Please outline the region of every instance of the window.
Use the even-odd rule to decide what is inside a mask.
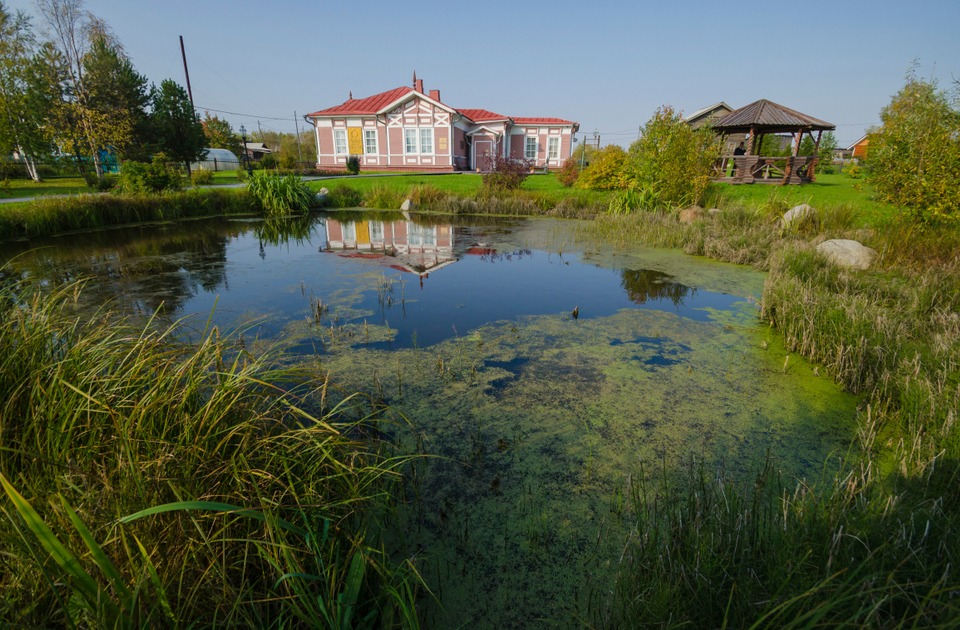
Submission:
[[[404,129],[405,147],[405,153],[410,154],[425,154],[429,155],[434,153],[433,138],[433,129],[429,128],[421,128],[419,129]]]
[[[433,129],[420,129],[420,154],[433,154]]]
[[[333,130],[334,135],[335,153],[338,154],[347,154],[347,137],[346,130],[340,129]]]
[[[384,239],[384,224],[379,221],[370,221],[369,224],[370,240],[373,242],[382,242]]]
[[[376,130],[364,130],[365,154],[377,154],[377,134]]]
[[[555,160],[559,159],[560,149],[560,137],[549,137],[547,147],[547,158],[551,160]]]
[[[537,138],[535,137],[527,136],[525,139],[525,148],[524,155],[525,159],[531,160],[535,160],[537,156]]]

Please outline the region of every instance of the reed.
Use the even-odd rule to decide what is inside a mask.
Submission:
[[[358,623],[417,628],[415,605],[420,582],[413,564],[396,560],[379,535],[390,511],[388,498],[409,459],[378,438],[387,419],[362,397],[350,396],[328,413],[320,413],[329,379],[307,368],[287,369],[274,365],[272,352],[253,354],[242,347],[238,334],[223,335],[210,324],[197,345],[180,342],[177,329],[120,319],[111,312],[77,313],[82,290],[77,284],[41,293],[30,286],[16,285],[0,289],[0,451],[2,570],[0,574],[0,618],[13,627],[357,627]]]
[[[31,203],[0,207],[0,240],[34,237],[141,222],[174,220],[207,216],[256,213],[263,210],[257,200],[244,190],[201,189],[150,195],[111,194],[39,199]]]

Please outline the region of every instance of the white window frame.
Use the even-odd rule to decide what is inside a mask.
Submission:
[[[418,130],[415,128],[404,128],[404,154],[418,154]]]
[[[348,152],[347,131],[344,129],[333,129],[334,151],[336,155],[346,155]]]
[[[549,136],[547,142],[547,160],[559,160],[562,141],[559,136]]]
[[[364,152],[368,155],[375,155],[379,154],[378,147],[378,135],[376,129],[364,129]],[[372,151],[371,148],[371,140],[372,142]]]
[[[524,145],[524,158],[528,160],[536,160],[538,156],[539,143],[537,136],[525,136]],[[534,142],[533,143],[533,148],[532,155],[530,155],[530,141]]]
[[[422,128],[419,130],[420,134],[420,142],[419,146],[421,155],[433,155],[434,151],[434,143],[433,128]]]

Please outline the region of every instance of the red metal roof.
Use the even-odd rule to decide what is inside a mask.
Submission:
[[[577,123],[563,119],[555,118],[527,117],[515,117],[513,119],[516,124],[546,124],[569,125],[577,125]]]
[[[308,114],[308,116],[361,115],[374,115],[388,105],[414,91],[411,87],[401,87],[361,99],[355,99],[349,100],[340,105]]]
[[[474,122],[487,122],[497,120],[510,120],[508,116],[501,115],[484,109],[458,109],[457,111],[469,119]]]

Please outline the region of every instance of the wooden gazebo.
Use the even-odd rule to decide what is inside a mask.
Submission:
[[[835,125],[812,117],[767,100],[761,99],[726,115],[715,122],[712,127],[722,135],[747,133],[746,155],[722,155],[716,163],[714,181],[736,184],[749,184],[756,183],[786,185],[815,182],[815,167],[818,160],[816,156],[822,132],[835,129]],[[764,135],[790,133],[794,138],[792,155],[771,157],[757,156]],[[798,152],[804,134],[809,134],[814,139],[816,148],[813,156],[799,156]]]

